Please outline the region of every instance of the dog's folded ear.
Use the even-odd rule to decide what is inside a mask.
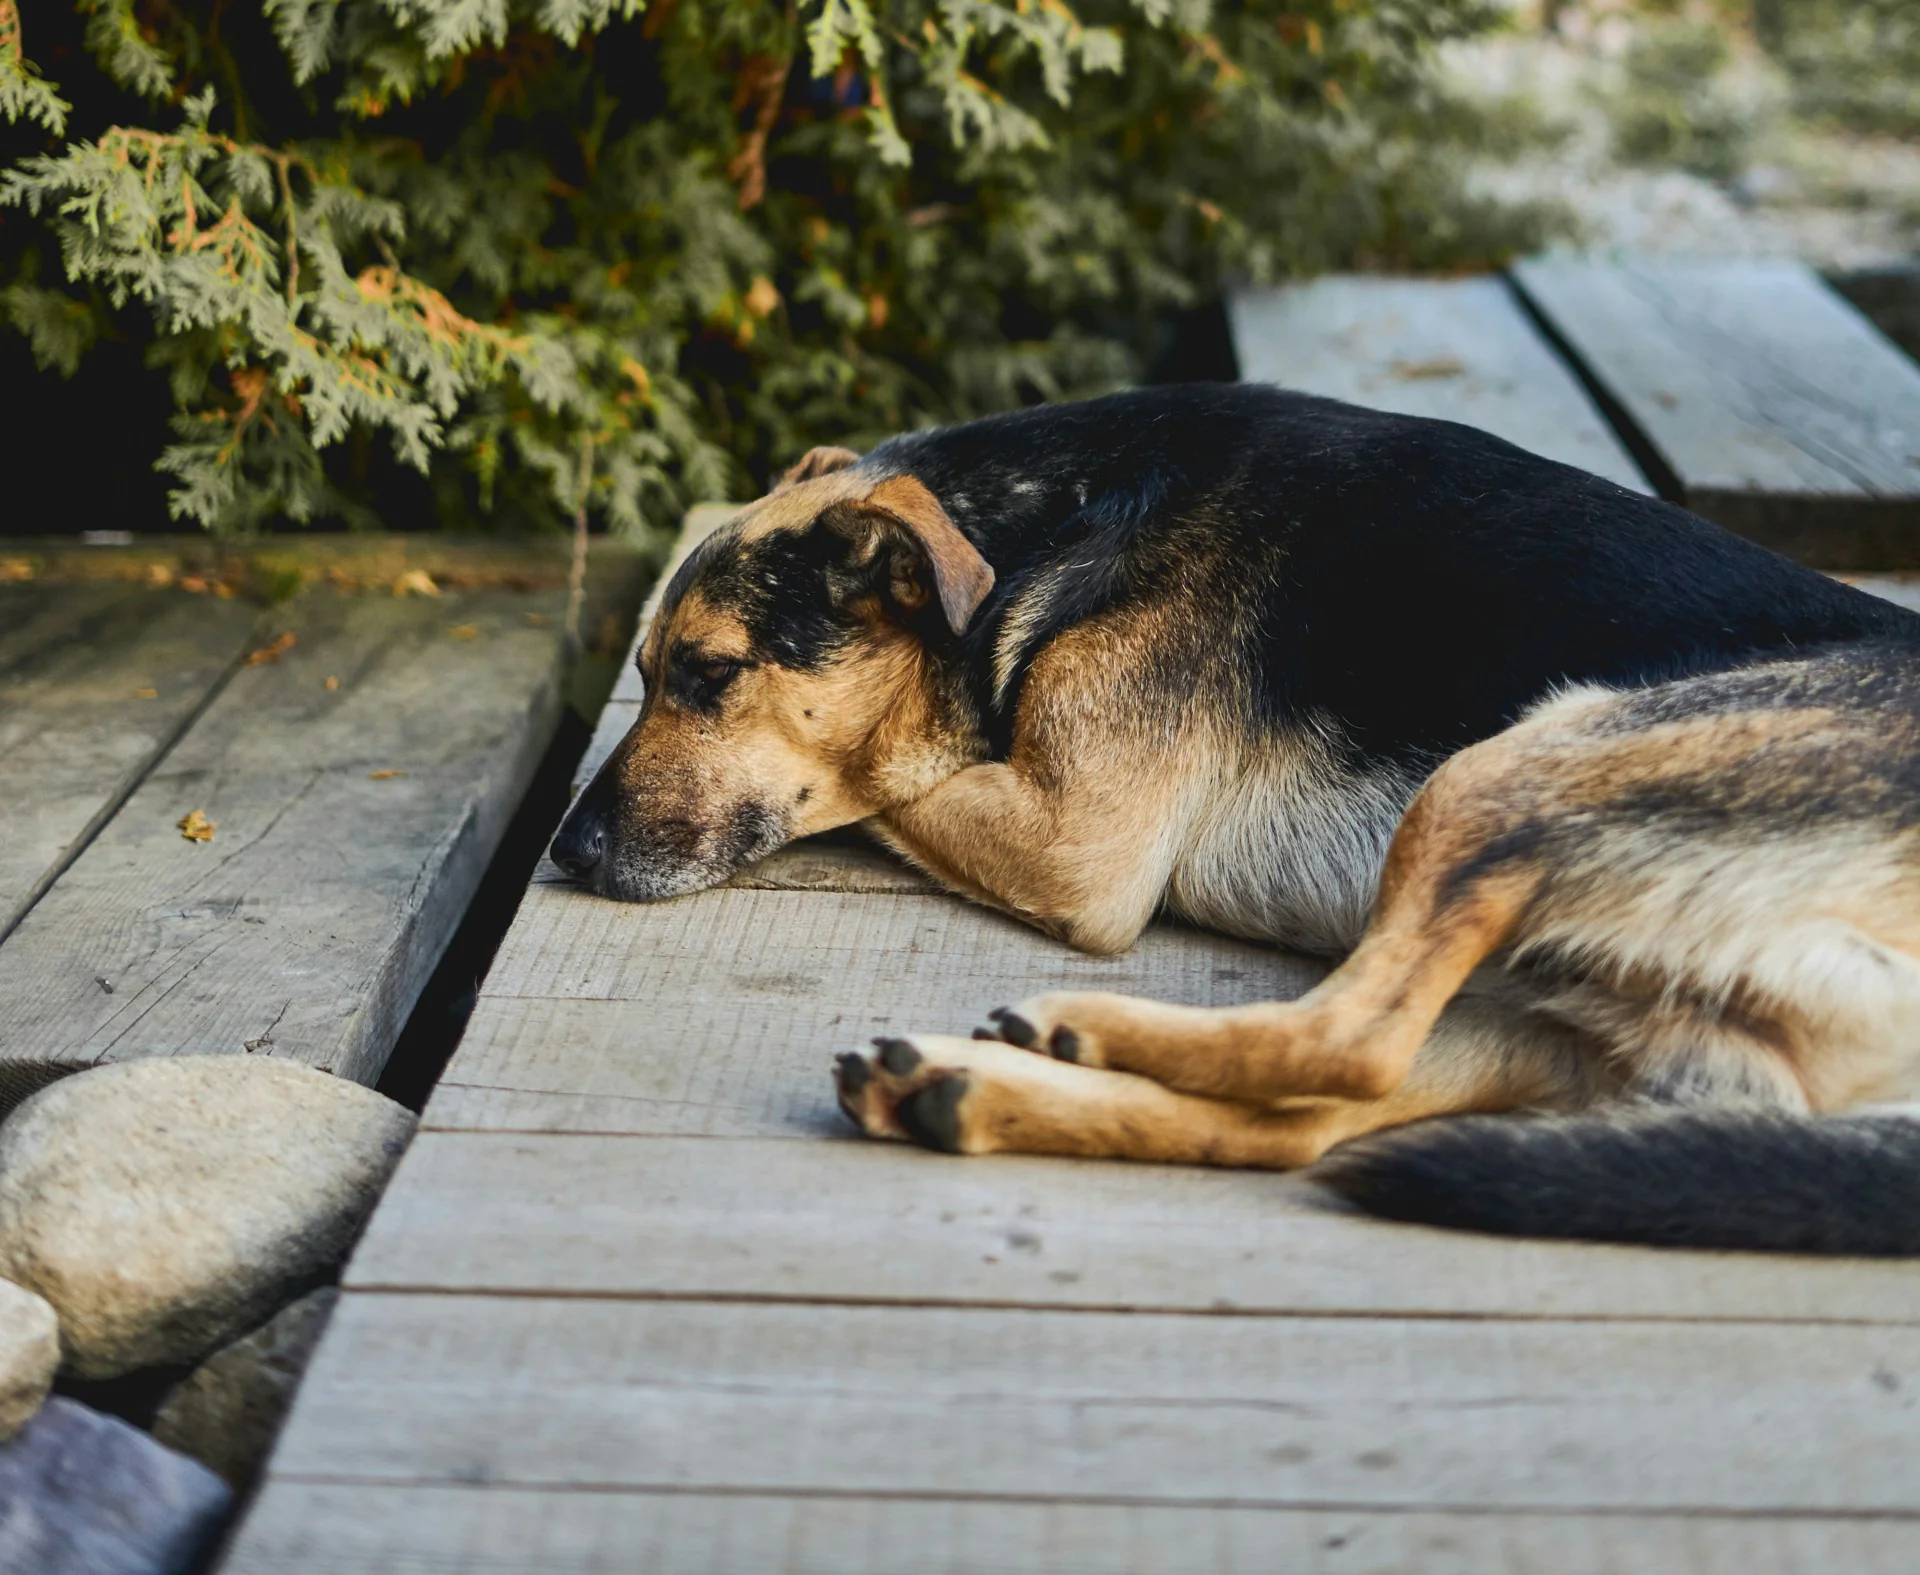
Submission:
[[[775,490],[839,471],[857,463],[861,457],[858,453],[844,447],[828,446],[815,446],[779,478]]]
[[[951,631],[962,634],[995,583],[994,571],[956,525],[930,489],[913,476],[897,476],[880,483],[865,501],[868,506],[885,514],[917,548],[931,574],[934,590]]]

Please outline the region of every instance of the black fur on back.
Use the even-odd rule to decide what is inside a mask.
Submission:
[[[1556,684],[1584,679],[1628,686],[1741,665],[1759,656],[1863,639],[1920,640],[1915,615],[1822,576],[1671,505],[1453,423],[1394,415],[1271,387],[1233,383],[1150,388],[897,437],[875,448],[863,464],[920,478],[996,571],[996,588],[957,649],[990,751],[1005,755],[1027,662],[1058,631],[1107,610],[1156,599],[1176,577],[1206,584],[1213,671],[1244,674],[1259,725],[1314,721],[1358,762],[1394,761],[1423,773],[1451,752],[1501,730]],[[995,694],[988,677],[1007,611],[1042,573],[1053,587],[1047,616],[1032,625],[1011,687]]]
[[[1450,1118],[1410,1126],[1336,1148],[1308,1174],[1368,1212],[1397,1220],[1511,1236],[1567,1238],[1680,1247],[1870,1256],[1920,1255],[1920,1122],[1882,1115],[1819,1119],[1758,1112],[1643,1109],[1603,1116]]]

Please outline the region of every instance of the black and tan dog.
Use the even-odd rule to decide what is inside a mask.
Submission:
[[[1794,565],[1677,509],[1451,424],[1394,417],[1269,388],[1154,389],[893,439],[866,456],[819,450],[698,549],[674,578],[642,653],[647,709],[562,826],[553,857],[597,892],[638,901],[697,891],[797,836],[860,820],[942,882],[1090,951],[1124,950],[1156,912],[1347,960],[1302,1000],[1212,1011],[1096,994],[1049,994],[996,1013],[992,1036],[895,1039],[839,1063],[841,1103],[866,1132],[966,1153],[1013,1151],[1293,1168],[1380,1128],[1455,1116],[1338,1150],[1318,1171],[1364,1206],[1405,1217],[1530,1233],[1838,1251],[1920,1251],[1920,1125],[1840,1113],[1920,1095],[1920,618]]]

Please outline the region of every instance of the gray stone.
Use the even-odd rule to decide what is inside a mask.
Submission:
[[[343,1258],[413,1130],[414,1117],[400,1106],[357,1085],[265,1056],[191,1056],[131,1062],[87,1071],[53,1084],[22,1103],[0,1127],[0,1273],[43,1295],[58,1312],[66,1368],[85,1378],[110,1378],[143,1366],[195,1363],[319,1282]]]
[[[29,1575],[182,1575],[219,1533],[232,1497],[228,1487],[208,1469],[169,1450],[129,1424],[58,1396],[48,1402],[18,1435],[0,1447],[0,1571]]]
[[[49,1303],[34,1293],[5,1280],[0,1280],[0,1442],[13,1437],[37,1412],[49,1391],[60,1361],[57,1315]]]
[[[323,1288],[291,1304],[264,1325],[215,1352],[166,1397],[156,1415],[152,1432],[158,1441],[201,1462],[222,1476],[237,1491],[245,1491],[259,1469],[291,1404],[302,1373],[338,1298],[337,1289]]]

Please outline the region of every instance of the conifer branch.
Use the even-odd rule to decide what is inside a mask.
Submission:
[[[1537,214],[1513,215],[1466,191],[1426,61],[1433,43],[1486,25],[1486,0],[1102,0],[928,0],[351,0],[260,0],[284,63],[277,76],[237,42],[248,16],[219,0],[67,0],[100,67],[179,124],[123,125],[117,93],[73,111],[24,55],[20,0],[0,0],[0,116],[67,137],[0,169],[0,201],[24,211],[0,233],[0,314],[45,368],[71,375],[103,336],[142,342],[179,412],[161,458],[176,515],[228,533],[276,519],[373,518],[367,437],[432,479],[436,506],[471,524],[482,514],[581,533],[592,509],[615,531],[647,531],[699,497],[736,495],[800,449],[1117,385],[1142,369],[1111,327],[1186,307],[1229,272],[1263,281],[1356,262],[1396,268],[1484,263],[1543,234]],[[665,99],[637,109],[635,64]],[[284,140],[297,88],[306,141]],[[618,50],[592,36],[625,28]]]
[[[0,113],[9,121],[31,120],[56,137],[64,132],[70,105],[60,97],[56,88],[42,77],[25,55],[17,0],[0,0]]]

